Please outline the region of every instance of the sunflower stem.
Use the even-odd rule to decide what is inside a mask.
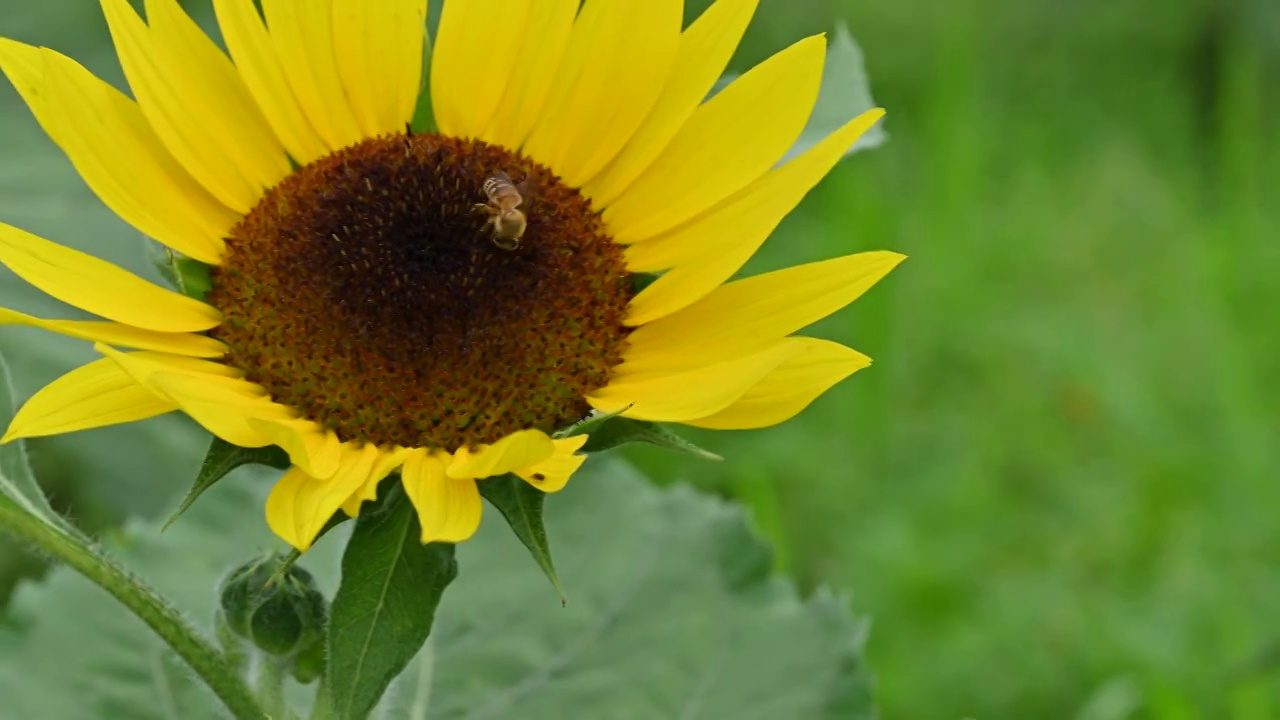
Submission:
[[[10,503],[0,501],[0,528],[64,562],[95,584],[107,591],[144,622],[184,660],[226,706],[236,720],[264,720],[267,716],[246,684],[214,646],[185,621],[178,612],[153,590],[122,568],[93,550]]]

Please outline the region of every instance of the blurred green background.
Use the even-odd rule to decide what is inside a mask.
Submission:
[[[749,273],[866,249],[898,249],[912,258],[865,298],[810,332],[850,343],[878,360],[783,427],[751,432],[690,434],[728,459],[716,465],[637,448],[627,454],[658,478],[689,481],[746,500],[779,546],[778,565],[808,587],[826,583],[850,591],[855,609],[875,617],[869,653],[885,718],[1261,719],[1280,715],[1279,395],[1270,384],[1280,367],[1274,316],[1280,298],[1280,251],[1269,235],[1280,215],[1276,71],[1280,65],[1280,7],[1272,0],[968,1],[765,0],[734,65],[740,71],[800,37],[847,23],[865,51],[876,99],[889,110],[887,146],[849,159],[813,192],[747,269]],[[179,417],[31,443],[34,459],[57,504],[104,532],[130,514],[157,515],[174,506],[207,439]],[[0,90],[0,218],[143,272],[147,266],[136,235],[98,205],[5,85]],[[87,0],[0,1],[0,35],[56,47],[119,82],[97,5]],[[81,344],[22,329],[6,329],[1,340],[23,398],[92,352]],[[67,312],[4,273],[0,280],[5,305],[53,316]],[[3,577],[30,562],[8,551]]]

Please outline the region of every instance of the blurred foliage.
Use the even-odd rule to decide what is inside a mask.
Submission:
[[[1280,299],[1280,247],[1267,232],[1280,218],[1276,111],[1280,93],[1280,6],[1273,2],[966,0],[962,2],[762,2],[768,22],[755,22],[735,66],[745,67],[804,34],[828,30],[833,16],[846,20],[862,47],[892,142],[840,166],[771,239],[749,273],[863,249],[900,249],[912,258],[855,306],[820,325],[817,332],[868,352],[878,363],[829,393],[795,422],[765,431],[690,436],[727,462],[703,467],[643,450],[628,452],[658,475],[696,474],[700,483],[757,503],[762,517],[785,543],[790,570],[808,582],[830,581],[854,591],[855,605],[876,618],[868,651],[885,717],[1077,717],[1194,718],[1262,718],[1280,714],[1275,647],[1280,646],[1280,525],[1273,519],[1280,423],[1269,381],[1280,361],[1272,310]]]
[[[886,718],[1265,718],[1280,712],[1276,657],[1280,656],[1280,525],[1273,520],[1280,422],[1269,380],[1280,368],[1272,310],[1280,299],[1280,246],[1267,235],[1280,216],[1277,110],[1280,6],[1270,0],[1215,0],[876,2],[869,0],[764,0],[734,67],[739,72],[803,35],[831,30],[842,18],[861,43],[892,142],[839,167],[774,235],[749,273],[864,249],[894,248],[913,257],[879,288],[813,331],[867,351],[878,363],[832,391],[794,422],[765,431],[690,435],[727,461],[714,465],[637,448],[627,453],[651,471],[744,498],[782,544],[781,563],[810,586],[825,581],[854,590],[855,607],[876,617],[869,652]],[[172,508],[198,461],[202,440],[179,419],[162,420],[32,444],[33,458],[54,489],[54,501],[95,527]],[[0,93],[5,164],[21,171],[0,176],[0,218],[149,274],[134,237],[79,185],[69,165],[45,162],[54,151],[7,88]],[[61,49],[118,82],[97,8],[81,0],[45,0],[37,17],[28,6],[0,6],[0,34]],[[7,328],[0,343],[15,354],[15,379],[23,396],[71,366],[66,353],[90,355],[80,344]],[[54,314],[58,308],[2,274],[4,304]],[[174,476],[170,487],[147,486],[139,469],[151,465]]]
[[[428,717],[439,720],[518,717],[527,720],[564,719],[566,707],[591,720],[636,720],[641,718],[871,720],[870,679],[860,658],[866,623],[852,619],[843,600],[829,593],[801,600],[789,581],[770,575],[769,553],[739,507],[682,488],[658,490],[618,459],[600,458],[581,473],[580,489],[549,504],[548,525],[553,526],[570,598],[565,606],[501,521],[485,522],[476,537],[456,549],[462,573],[444,596],[428,650],[393,684],[377,718],[393,720]],[[60,567],[43,583],[25,585],[14,596],[10,617],[18,629],[0,638],[0,718],[7,720],[201,720],[224,717],[211,695],[143,624],[78,574]],[[271,471],[244,467],[213,488],[163,536],[157,523],[132,523],[108,543],[108,551],[129,569],[148,579],[196,624],[208,629],[214,617],[218,579],[249,553],[280,544],[263,524],[242,521],[263,506]],[[338,584],[338,557],[372,514],[331,531],[302,559],[291,580],[302,580],[307,589],[283,605],[253,597],[251,616],[238,613],[274,568],[248,568],[227,580],[221,603],[229,627],[253,636],[259,647],[276,655],[299,638],[265,637],[257,623],[264,611],[290,609],[314,618],[312,584],[331,595]],[[310,707],[314,689],[290,681],[286,689],[295,708]],[[402,624],[414,616],[411,596],[396,615]],[[344,600],[339,590],[331,616],[341,624]],[[360,678],[359,665],[348,664],[342,679]],[[335,644],[334,669],[343,659]]]

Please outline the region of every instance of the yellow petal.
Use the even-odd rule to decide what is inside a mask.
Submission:
[[[176,4],[176,0],[147,0],[149,28],[125,0],[102,0],[103,9],[123,68],[141,110],[169,152],[213,195],[236,212],[248,213],[267,189],[290,173],[289,160],[231,62]]]
[[[830,135],[801,156],[770,172],[711,212],[660,237],[627,247],[628,268],[636,272],[650,272],[675,267],[648,286],[631,301],[627,323],[641,325],[670,314],[704,297],[740,269],[782,220],[884,113],[877,109],[866,113]]]
[[[487,142],[510,148],[519,148],[527,138],[545,105],[558,71],[579,5],[579,0],[538,0],[531,5],[526,27],[520,40],[520,50],[500,100],[480,138]]]
[[[89,188],[114,212],[143,233],[188,256],[216,265],[224,248],[223,236],[238,221],[239,215],[215,199],[170,156],[134,102],[72,60],[52,51],[0,38],[0,65],[48,135],[66,154]]]
[[[197,358],[159,352],[143,351],[124,353],[103,343],[95,343],[94,349],[106,356],[119,359],[139,383],[148,384],[150,376],[155,373],[179,373],[203,378],[239,393],[260,396],[267,392],[259,386],[242,381],[245,375],[243,370],[218,362]],[[242,385],[252,389],[241,389]]]
[[[67,320],[45,320],[0,307],[0,325],[8,324],[35,327],[75,338],[114,346],[156,351],[205,358],[221,357],[227,353],[227,347],[218,340],[202,335],[187,333],[170,333],[139,329],[133,326],[110,322]]]
[[[235,370],[218,364],[186,357],[147,352],[123,353],[98,343],[94,348],[114,360],[137,382],[176,403],[182,411],[214,435],[233,444],[245,447],[263,447],[271,444],[273,439],[250,424],[251,419],[281,420],[294,418],[295,414],[290,408],[272,401],[260,386],[235,377]]]
[[[607,386],[585,398],[594,408],[603,412],[621,412],[625,417],[662,422],[681,422],[717,413],[737,400],[771,371],[782,363],[796,349],[787,343],[775,341],[772,347],[760,352],[713,365],[678,372],[628,376],[620,372]]]
[[[552,441],[555,447],[554,453],[550,458],[515,472],[517,475],[539,490],[550,493],[559,491],[565,486],[568,480],[579,468],[586,459],[585,455],[576,454],[587,441],[588,435],[581,435]]]
[[[677,312],[637,328],[628,338],[630,346],[618,371],[633,373],[666,372],[699,367],[759,350],[851,303],[906,258],[901,254],[885,251],[873,251],[789,268],[722,285],[704,298]]]
[[[681,0],[587,0],[575,23],[548,102],[523,149],[526,154],[551,168],[571,187],[580,187],[613,159],[641,125],[662,92],[674,68],[683,14]]]
[[[333,0],[262,0],[262,9],[277,56],[296,98],[313,127],[331,149],[345,148],[364,138],[346,95],[338,67],[334,44],[333,14]]]
[[[177,405],[139,384],[111,359],[103,358],[69,372],[37,392],[18,411],[0,443],[22,438],[53,435],[141,420],[176,410]]]
[[[274,487],[266,503],[266,515],[268,524],[277,535],[300,551],[308,550],[321,529],[351,495],[365,483],[378,455],[378,449],[370,444],[359,448],[345,446],[340,468],[333,477],[323,480],[313,478],[297,467],[292,468]]]
[[[554,454],[555,447],[550,437],[538,429],[529,429],[513,433],[490,445],[483,446],[475,452],[463,447],[456,451],[448,469],[449,476],[453,478],[484,478],[503,474],[541,462]]]
[[[488,124],[503,97],[524,43],[531,39],[527,33],[533,0],[504,0],[499,10],[490,0],[450,0],[443,7],[432,58],[431,75],[432,106],[438,128],[444,134],[459,137],[478,137]]]
[[[408,454],[401,472],[403,487],[418,512],[421,528],[421,541],[458,543],[470,538],[478,528],[482,512],[480,495],[475,479],[453,479],[445,473],[446,456],[435,456],[420,450]]]
[[[148,330],[179,333],[206,330],[218,324],[221,313],[205,303],[157,286],[107,262],[46,240],[11,226],[0,224],[0,262],[30,284],[57,299],[105,318]]]
[[[708,94],[727,65],[757,7],[759,0],[718,0],[681,34],[675,64],[676,69],[647,120],[608,167],[585,185],[584,191],[597,209],[607,207],[648,166],[668,144]]]
[[[148,385],[178,403],[180,409],[211,433],[232,444],[244,447],[263,447],[272,443],[271,438],[253,427],[248,421],[255,419],[284,419],[294,416],[292,409],[266,398],[233,392],[237,388],[219,387],[231,383],[210,383],[208,378],[170,373],[156,373]],[[243,390],[247,392],[254,387],[250,383],[239,381]]]
[[[342,444],[332,430],[326,430],[315,422],[303,419],[261,420],[252,418],[247,421],[249,426],[270,438],[272,444],[279,446],[288,454],[291,461],[312,477],[324,479],[330,477],[337,471],[342,455]]]
[[[214,7],[223,38],[248,91],[261,109],[264,116],[290,155],[301,165],[308,164],[331,151],[314,129],[295,97],[262,19],[252,0],[214,0]]]
[[[345,93],[359,126],[366,136],[403,132],[414,111],[421,81],[423,47],[426,31],[427,0],[334,0],[334,50]]]
[[[825,41],[820,35],[802,40],[756,66],[698,108],[653,163],[603,213],[613,239],[623,244],[648,239],[691,219],[755,180],[773,166],[797,140],[817,99],[825,53]]]
[[[871,359],[856,351],[834,342],[810,338],[789,338],[788,342],[798,349],[734,403],[718,413],[694,420],[684,421],[687,425],[719,429],[745,429],[771,426],[792,418],[828,389],[851,374],[870,365]]]
[[[407,449],[400,447],[389,449],[381,449],[370,473],[364,484],[345,501],[342,507],[343,511],[350,517],[356,517],[363,502],[376,500],[379,483],[389,475],[392,471],[401,466],[408,453]]]

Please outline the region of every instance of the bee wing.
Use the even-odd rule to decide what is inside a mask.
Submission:
[[[534,197],[536,194],[538,187],[537,183],[532,174],[526,174],[519,184],[515,184],[516,189],[521,194],[523,202],[523,206],[527,208],[533,204]]]

